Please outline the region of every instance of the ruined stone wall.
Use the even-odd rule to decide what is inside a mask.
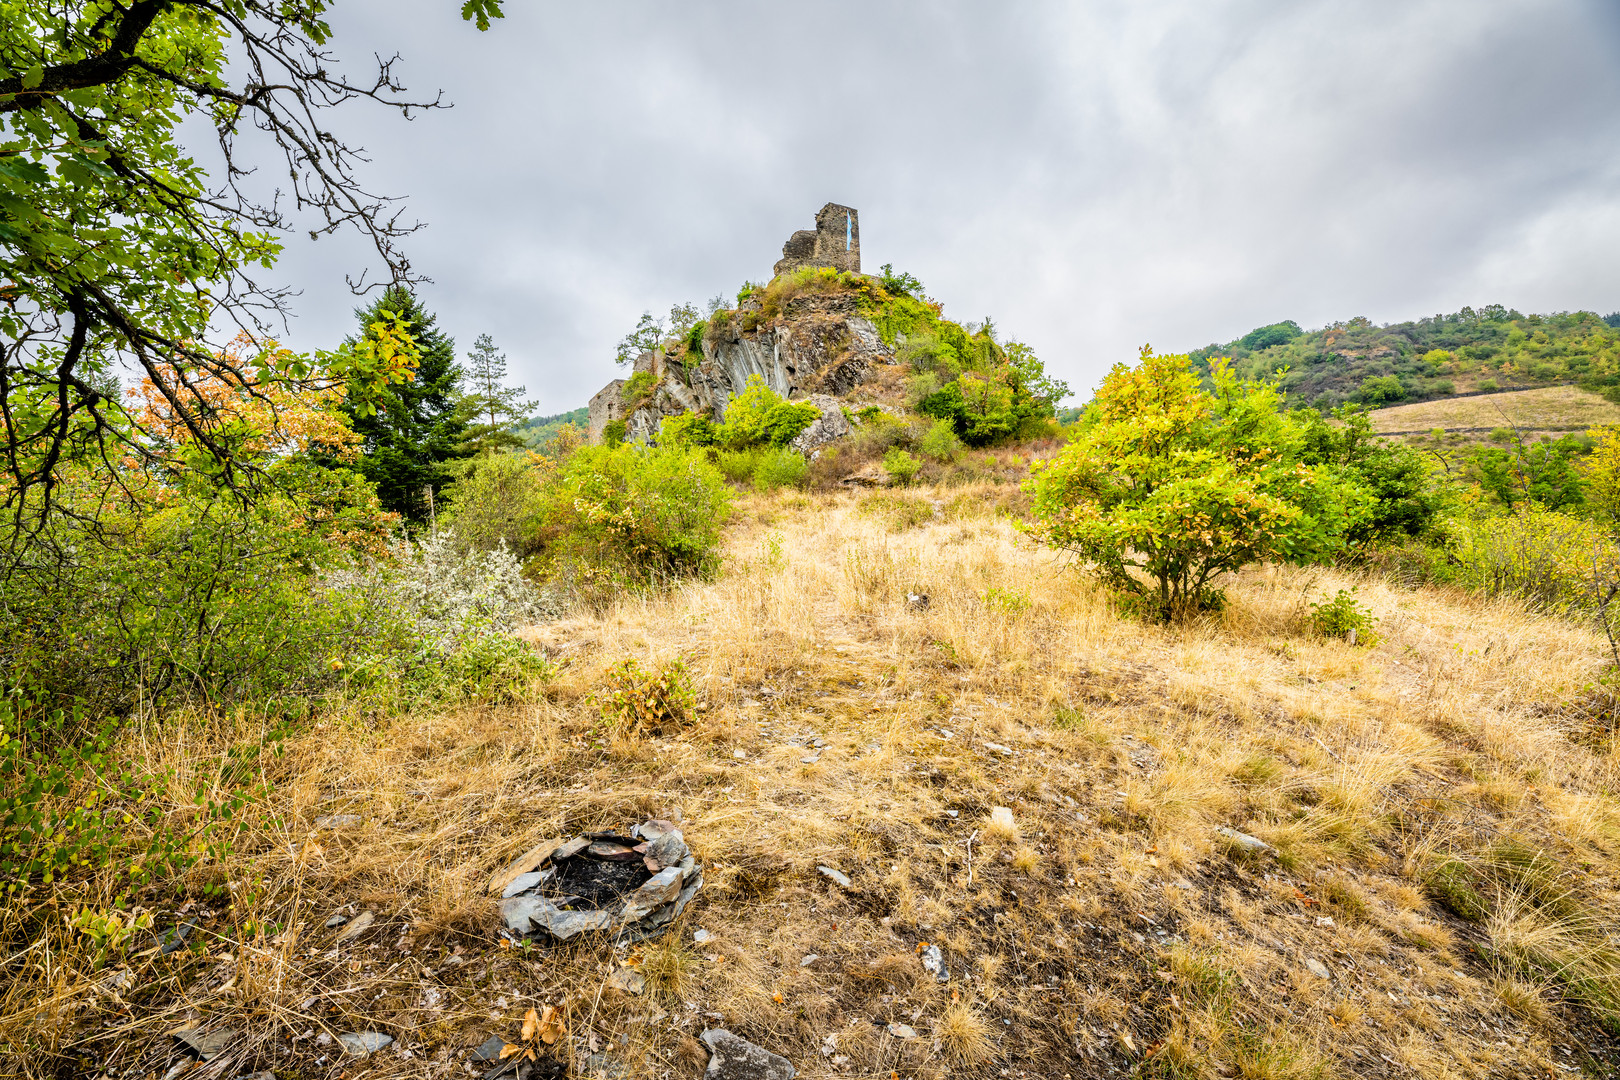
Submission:
[[[816,216],[816,230],[797,230],[784,245],[783,258],[774,265],[773,275],[806,266],[831,268],[854,273],[860,273],[860,241],[858,211],[839,204],[827,203]]]

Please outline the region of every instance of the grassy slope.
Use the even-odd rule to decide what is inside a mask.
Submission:
[[[1506,426],[1517,427],[1523,434],[1580,431],[1596,426],[1620,424],[1620,406],[1599,395],[1569,385],[1522,391],[1435,400],[1377,410],[1369,414],[1374,430],[1382,432],[1426,433],[1438,427],[1450,431],[1483,432]]]
[[[344,1077],[463,1075],[466,1051],[492,1032],[512,1036],[528,1006],[568,1005],[571,1049],[609,1048],[634,1077],[697,1076],[692,1035],[717,1022],[794,1060],[802,1076],[1122,1076],[1152,1048],[1148,1076],[1548,1076],[1555,1066],[1617,1060],[1617,1043],[1512,956],[1560,941],[1589,968],[1613,959],[1579,932],[1587,914],[1613,919],[1620,846],[1615,757],[1576,742],[1557,705],[1602,662],[1600,643],[1586,630],[1473,596],[1362,583],[1387,640],[1369,651],[1308,635],[1305,602],[1350,581],[1336,572],[1261,570],[1241,577],[1221,618],[1178,630],[1121,621],[1091,585],[986,510],[1006,489],[752,500],[730,534],[728,568],[719,580],[532,632],[567,667],[533,703],[390,718],[330,718],[289,741],[276,787],[229,866],[200,867],[184,883],[206,952],[134,958],[126,988],[97,990],[88,954],[56,929],[40,954],[10,966],[0,1005],[0,1045],[33,1044],[20,1071],[51,1076],[79,1056],[138,1077],[167,1070],[165,1029],[199,1021],[247,1032],[248,1053],[218,1075],[275,1067],[282,1078],[339,1075],[320,1034],[380,1028],[401,1040],[382,1055],[342,1065]],[[675,934],[640,951],[650,993],[628,1000],[601,987],[614,950],[595,943],[528,955],[498,948],[487,876],[535,841],[679,809],[709,882]],[[1486,926],[1463,922],[1425,897],[1424,877],[1446,851],[1471,859],[1510,834],[1552,853],[1573,902],[1558,916],[1504,902]],[[691,730],[658,739],[600,731],[588,697],[608,664],[631,655],[651,664],[686,656],[707,707]],[[255,734],[247,721],[214,720],[131,748],[187,774],[225,741]],[[1270,840],[1282,857],[1237,858],[1213,832],[1224,823]],[[375,928],[344,945],[322,923],[337,909],[376,912]],[[953,981],[936,985],[916,960],[923,941],[943,947]],[[195,892],[207,880],[236,882],[234,910]],[[315,832],[316,815],[358,813],[361,826]],[[263,937],[230,941],[247,916],[276,923]],[[821,735],[829,745],[813,764],[790,735]],[[1017,835],[989,827],[995,805],[1013,809]],[[847,893],[817,875],[820,862],[854,877]],[[178,919],[173,900],[150,899],[164,926]],[[907,610],[907,591],[931,595],[926,612]],[[888,1021],[917,1029],[915,1041],[891,1036]]]

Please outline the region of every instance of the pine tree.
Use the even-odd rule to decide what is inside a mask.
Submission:
[[[384,310],[402,316],[420,351],[420,362],[412,380],[391,386],[387,400],[371,416],[361,416],[346,407],[353,429],[364,438],[360,472],[376,485],[382,506],[416,522],[428,520],[430,504],[424,490],[431,488],[435,496],[449,478],[445,464],[472,453],[464,441],[469,418],[460,391],[463,370],[455,361],[453,340],[436,328],[436,319],[408,289],[398,285],[389,287],[377,301],[355,310],[363,338]]]
[[[467,408],[479,421],[468,431],[468,444],[477,450],[524,446],[524,440],[511,430],[512,426],[527,417],[538,404],[533,401],[524,401],[525,387],[508,388],[504,386],[506,371],[506,356],[498,352],[491,336],[485,332],[478,337],[467,359],[466,377],[469,390],[466,398]]]

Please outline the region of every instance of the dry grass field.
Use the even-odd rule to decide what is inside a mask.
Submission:
[[[721,577],[530,631],[561,669],[522,703],[386,717],[336,713],[284,741],[271,792],[241,824],[236,854],[146,898],[161,928],[192,919],[195,945],[166,955],[141,947],[101,971],[64,916],[101,898],[94,883],[6,919],[49,919],[56,927],[24,955],[0,957],[0,1074],[30,1076],[174,1077],[173,1028],[200,1026],[240,1032],[230,1052],[185,1077],[438,1077],[482,1075],[468,1052],[492,1033],[514,1039],[526,1010],[552,1004],[567,1017],[554,1075],[695,1078],[704,1066],[695,1035],[721,1025],[793,1061],[801,1077],[1547,1077],[1616,1075],[1620,955],[1609,934],[1620,911],[1620,770],[1611,744],[1583,724],[1576,696],[1607,650],[1587,629],[1472,595],[1359,582],[1383,639],[1370,648],[1311,635],[1307,604],[1356,581],[1342,572],[1263,568],[1241,576],[1220,616],[1173,628],[1120,620],[1103,593],[996,513],[1011,488],[752,498],[733,527]],[[597,942],[545,949],[502,948],[488,877],[538,840],[641,820],[678,813],[707,883],[668,937],[625,951]],[[628,657],[654,668],[684,657],[702,706],[684,730],[641,734],[606,726],[591,699],[609,666]],[[254,717],[199,717],[129,745],[138,759],[205,780],[222,747],[264,735]],[[396,1041],[369,1058],[343,1057],[334,1036],[373,1029]],[[627,996],[604,983],[624,963],[646,976],[645,993]],[[327,918],[370,911],[376,922],[344,942]],[[943,950],[949,981],[937,981],[918,960],[929,943]],[[1273,850],[1251,855],[1217,829],[1258,836]],[[1465,919],[1477,881],[1489,912]],[[359,821],[318,830],[315,818],[341,813]],[[848,890],[817,873],[821,864],[848,874]],[[1011,808],[1013,827],[990,823],[993,807]]]
[[[1585,430],[1590,427],[1620,424],[1620,407],[1600,396],[1570,385],[1457,398],[1445,398],[1377,410],[1370,414],[1374,431],[1425,433],[1437,429],[1486,432],[1500,427],[1517,427],[1524,435]]]

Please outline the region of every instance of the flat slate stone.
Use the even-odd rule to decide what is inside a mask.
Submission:
[[[336,942],[343,942],[357,937],[373,924],[375,917],[374,913],[366,910],[349,922],[338,934],[334,940]]]
[[[563,841],[558,838],[545,840],[530,849],[511,862],[502,870],[491,876],[488,889],[491,894],[502,894],[510,883],[518,877],[534,870],[557,850]]]
[[[793,1080],[797,1072],[789,1061],[731,1033],[724,1029],[707,1029],[701,1035],[701,1039],[710,1049],[711,1055],[705,1075],[706,1080]]]
[[[346,1052],[354,1056],[365,1056],[382,1049],[393,1043],[393,1037],[380,1032],[368,1031],[366,1032],[352,1032],[340,1034],[338,1037]]]
[[[852,882],[848,876],[835,868],[824,865],[818,865],[817,870],[823,875],[845,889],[851,888]]]
[[[175,1030],[169,1034],[180,1042],[204,1062],[210,1061],[226,1050],[232,1042],[239,1037],[239,1032],[229,1029],[206,1033],[194,1028]]]
[[[540,883],[546,875],[546,871],[534,871],[522,874],[512,880],[502,891],[502,899],[509,898],[527,891]]]

